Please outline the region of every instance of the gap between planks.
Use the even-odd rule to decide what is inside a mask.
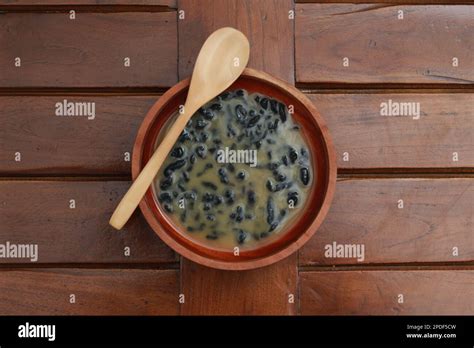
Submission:
[[[91,87],[78,87],[62,88],[50,87],[30,88],[14,87],[10,88],[0,87],[0,96],[54,96],[58,95],[61,96],[65,95],[80,96],[160,96],[169,89],[168,88],[156,87],[103,87],[99,88]]]
[[[10,270],[33,269],[49,269],[53,268],[62,269],[136,269],[159,270],[180,270],[180,261],[175,262],[170,262],[158,263],[154,262],[148,263],[76,263],[28,263],[30,264],[22,263],[0,263],[0,272]]]
[[[474,84],[425,84],[403,83],[404,84],[374,83],[363,84],[355,83],[300,83],[296,83],[296,87],[305,94],[322,94],[326,93],[331,94],[341,94],[345,93],[350,94],[377,94],[400,93],[434,93],[474,93]]]
[[[302,92],[306,94],[386,94],[397,93],[440,94],[467,93],[474,93],[474,85],[454,85],[450,84],[441,86],[439,85],[419,85],[417,88],[414,84],[398,85],[400,86],[371,84],[363,85],[358,84],[342,85],[333,84],[321,85],[312,85],[312,86],[297,84],[297,88]],[[62,87],[58,88],[54,87],[0,87],[0,96],[48,96],[63,95],[88,96],[161,96],[170,88],[156,87],[70,87],[66,88]]]
[[[399,169],[395,168],[367,169],[362,168],[354,169],[338,169],[337,181],[342,181],[352,179],[420,179],[426,178],[431,179],[462,178],[474,178],[474,168],[467,167],[465,168],[407,168]],[[69,181],[73,182],[94,181],[131,181],[131,175],[117,175],[111,174],[95,175],[60,174],[49,174],[41,175],[35,174],[31,175],[27,173],[17,173],[9,175],[4,174],[0,176],[0,181]]]
[[[296,5],[297,4],[309,3],[320,4],[349,3],[354,4],[379,4],[402,5],[469,5],[474,4],[468,0],[321,0],[317,1],[313,0],[295,0]]]
[[[382,263],[372,264],[350,265],[306,265],[298,266],[299,273],[304,272],[313,272],[318,271],[322,272],[329,271],[384,271],[390,270],[391,271],[399,270],[403,271],[444,270],[474,270],[474,261],[464,261],[460,262],[443,262],[407,263]]]

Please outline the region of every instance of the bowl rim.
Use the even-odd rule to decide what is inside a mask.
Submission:
[[[246,68],[242,74],[243,76],[260,80],[264,83],[282,89],[306,108],[316,122],[321,132],[323,142],[326,147],[325,151],[327,164],[327,187],[320,208],[312,222],[305,231],[301,233],[297,239],[275,253],[257,259],[233,261],[216,260],[199,254],[176,241],[161,225],[144,196],[139,205],[146,220],[156,234],[172,249],[184,257],[205,266],[225,270],[245,270],[263,267],[284,259],[298,250],[313,236],[322,223],[328,212],[334,196],[337,172],[337,166],[334,146],[326,123],[316,108],[306,95],[291,85],[262,71]],[[143,150],[148,131],[163,108],[177,93],[190,84],[190,77],[179,82],[166,91],[154,104],[147,113],[138,131],[133,150],[131,168],[132,166],[132,180],[135,180],[142,168]],[[150,186],[147,190],[147,194],[154,189]]]

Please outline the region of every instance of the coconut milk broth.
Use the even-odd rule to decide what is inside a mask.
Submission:
[[[309,149],[298,126],[293,120],[285,104],[258,93],[247,94],[243,89],[222,94],[205,105],[193,116],[161,168],[155,180],[155,192],[162,210],[183,233],[196,241],[213,248],[231,250],[236,246],[246,249],[256,248],[281,235],[305,204],[312,183],[314,179]]]

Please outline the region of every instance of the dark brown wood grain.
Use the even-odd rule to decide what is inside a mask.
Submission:
[[[181,269],[182,292],[185,296],[185,303],[181,305],[181,314],[187,315],[283,315],[296,314],[297,304],[296,280],[297,274],[296,255],[294,254],[276,264],[255,270],[237,271],[224,271],[208,268],[189,261],[183,258]]]
[[[179,10],[184,10],[185,19],[178,21],[179,31],[179,75],[181,80],[191,75],[195,60],[202,44],[208,36],[215,30],[225,26],[231,26],[240,30],[248,37],[251,46],[249,67],[262,70],[291,83],[294,83],[294,19],[288,19],[289,11],[293,9],[293,2],[288,0],[178,0]]]
[[[179,313],[179,307],[178,297],[179,293],[178,272],[173,270],[138,270],[62,269],[1,269],[0,274],[0,315],[174,315]],[[75,295],[75,303],[70,303],[71,295]]]
[[[474,127],[474,95],[467,93],[443,93],[425,94],[411,93],[349,94],[312,94],[310,98],[327,123],[335,144],[339,168],[447,168],[474,167],[474,145],[473,141]],[[380,116],[381,104],[389,102],[413,102],[420,103],[420,119],[408,116]],[[458,153],[458,161],[453,161],[453,152]],[[349,161],[344,161],[344,155],[347,151]]]
[[[424,83],[437,84],[441,83],[466,84],[474,82],[474,61],[471,56],[474,44],[472,16],[473,6],[400,5],[382,4],[297,4],[296,9],[296,51],[296,81],[303,83]],[[459,59],[459,67],[453,67],[452,62],[453,56]],[[397,19],[399,9],[404,11],[404,20]],[[343,57],[349,58],[349,67],[343,67]]]
[[[457,270],[441,271],[442,270],[414,271],[404,270],[406,271],[350,271],[300,272],[301,310],[301,315],[471,315],[474,310],[474,305],[472,300],[474,284],[474,270],[461,271]],[[403,303],[399,303],[399,295],[403,295]]]
[[[68,12],[62,13],[49,12],[45,13],[7,13],[0,13],[0,48],[0,87],[139,87],[143,86],[166,87],[177,82],[177,43],[176,12],[100,13],[76,13],[76,19],[70,20]],[[125,57],[130,58],[130,67],[123,66]],[[15,60],[18,56],[21,60],[21,67],[15,67]]]
[[[129,175],[133,145],[137,131],[147,111],[159,97],[155,96],[140,97],[136,96],[100,97],[94,96],[58,96],[51,97],[26,97],[20,96],[0,97],[0,168],[0,173],[8,175],[14,174],[91,175],[115,174],[122,175]],[[55,116],[55,103],[72,102],[95,102],[95,118],[90,120],[85,116]],[[21,152],[21,161],[15,161],[15,152]],[[129,161],[126,161],[126,151],[130,156]]]
[[[105,181],[4,181],[0,182],[0,243],[31,244],[38,244],[38,263],[142,263],[146,262],[161,263],[177,262],[175,255],[148,226],[138,211],[121,231],[117,231],[108,225],[109,218],[121,198],[129,186],[131,182]],[[0,258],[0,263],[30,263],[30,259],[8,258]],[[75,199],[75,209],[70,209],[70,199]],[[130,256],[125,256],[125,247],[130,247]]]
[[[39,259],[35,264],[25,259],[0,259],[0,315],[243,315],[347,315],[430,315],[451,314],[472,315],[474,278],[473,213],[474,189],[472,173],[474,167],[473,98],[472,89],[474,78],[473,4],[466,0],[159,0],[0,0],[0,127],[0,243],[38,243]],[[228,25],[244,31],[252,45],[249,65],[306,89],[328,126],[336,147],[340,174],[334,201],[324,223],[301,251],[269,267],[248,271],[224,271],[207,268],[182,258],[179,272],[177,255],[158,238],[138,210],[122,231],[114,231],[108,224],[111,213],[128,188],[131,162],[124,162],[124,152],[131,152],[138,128],[159,92],[190,75],[201,44],[213,30]],[[96,120],[55,116],[54,104],[63,100],[96,102]],[[380,116],[380,103],[387,101],[421,102],[421,119]],[[364,244],[364,260],[324,257],[326,244]],[[131,57],[131,68],[124,67],[123,57]],[[349,57],[350,67],[342,67],[342,57]],[[76,10],[76,20],[69,20],[69,9]],[[21,68],[14,67],[14,58],[21,57]],[[14,162],[15,152],[21,152],[22,162]],[[376,174],[351,176],[358,173],[384,173],[382,179]],[[453,56],[459,59],[459,67],[452,67]],[[294,21],[287,16],[293,8],[296,12]],[[69,209],[70,199],[75,199],[76,209]],[[124,256],[124,247],[130,246],[130,256]],[[398,200],[403,198],[404,208],[398,210]],[[71,293],[76,296],[76,304],[69,303]],[[185,296],[183,305],[178,302],[180,292]],[[403,10],[404,20],[397,19],[398,11]],[[452,161],[453,152],[458,152],[459,161]],[[178,19],[178,10],[183,10],[184,19]],[[342,160],[344,152],[349,153],[349,161]],[[460,255],[452,255],[456,246]],[[405,302],[397,302],[401,293]]]
[[[179,78],[188,77],[191,73],[195,59],[201,45],[209,34],[220,27],[229,26],[235,27],[248,36],[251,46],[251,53],[249,67],[262,70],[290,83],[294,83],[294,20],[288,19],[288,12],[293,9],[294,3],[290,0],[216,0],[178,0],[178,8],[185,11],[185,20],[178,20],[179,44]],[[263,313],[282,314],[294,313],[293,305],[284,302],[289,289],[295,289],[297,280],[297,257],[293,255],[271,266],[256,270],[239,272],[214,270],[194,265],[191,261],[182,258],[181,288],[192,297],[182,309],[182,314],[211,314],[218,313],[227,314],[238,313],[259,314]],[[280,294],[275,299],[265,293]],[[246,291],[240,291],[234,287],[238,284]],[[214,302],[208,294],[211,289],[215,299]]]
[[[474,178],[450,179],[354,179],[337,181],[336,192],[333,204],[324,223],[311,240],[300,250],[299,259],[300,265],[324,264],[324,265],[339,264],[402,263],[425,262],[451,262],[474,261],[473,224]],[[365,258],[359,262],[356,258],[329,258],[324,254],[334,244],[363,245]],[[398,209],[399,199],[403,199],[403,209]],[[458,250],[458,256],[452,255],[455,246]]]

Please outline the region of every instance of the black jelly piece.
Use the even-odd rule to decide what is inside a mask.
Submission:
[[[216,233],[213,233],[206,235],[206,238],[210,240],[216,240],[218,239],[218,235]]]
[[[215,196],[214,194],[213,200],[214,201],[212,201],[214,205],[218,205],[224,202],[224,198],[221,196],[216,194]]]
[[[207,220],[210,221],[215,221],[216,218],[215,215],[211,214],[207,214],[206,217]]]
[[[270,107],[272,112],[276,114],[277,112],[278,114],[278,102],[275,100],[271,99],[270,102]]]
[[[171,203],[173,199],[172,195],[168,192],[163,192],[159,194],[159,201],[162,202]]]
[[[249,190],[247,193],[247,196],[249,204],[253,205],[254,203],[255,205],[256,199],[256,194],[253,190]]]
[[[214,118],[214,112],[212,110],[208,109],[202,109],[204,110],[200,113],[203,115],[203,118],[210,121],[211,120]],[[197,125],[196,128],[198,128],[199,129]],[[205,127],[204,125],[203,129]]]
[[[298,154],[296,150],[294,148],[290,147],[289,152],[289,156],[291,163],[295,163],[298,158]]]
[[[244,90],[240,89],[236,91],[235,90],[235,95],[239,97],[243,97],[245,93],[244,94]]]
[[[272,180],[267,180],[266,185],[266,187],[270,192],[274,192],[275,190],[275,188],[272,182],[270,181]]]
[[[271,232],[277,228],[279,224],[280,223],[276,221],[274,222],[270,225],[268,233],[269,232]]]
[[[288,156],[284,155],[285,156],[282,156],[281,160],[284,165],[287,166],[288,166],[289,162]]]
[[[228,132],[227,136],[232,138],[236,136],[237,134],[235,130],[230,123],[229,125],[228,123],[227,128]]]
[[[202,185],[205,187],[209,188],[213,190],[217,190],[218,187],[213,183],[212,182],[204,181],[203,180]]]
[[[236,176],[238,176],[236,177],[240,180],[244,180],[246,177],[246,175],[244,171],[239,171]]]
[[[269,100],[267,98],[263,98],[260,100],[260,104],[262,108],[266,110],[268,108]]]
[[[206,121],[202,119],[198,119],[196,123],[195,128],[200,130],[205,128],[209,123]]]
[[[274,171],[274,174],[273,172],[275,178],[278,182],[282,182],[286,180],[287,179],[286,175],[280,172],[276,171]]]
[[[274,220],[275,216],[275,208],[273,200],[270,196],[267,201],[267,207],[266,205],[267,213],[267,223],[271,225]]]
[[[186,129],[184,129],[180,135],[179,137],[179,141],[182,143],[183,143],[188,140],[192,140],[190,139],[192,138],[188,130]]]
[[[287,203],[289,204],[293,203],[292,204],[294,208],[298,203],[298,200],[299,196],[298,192],[294,191],[292,191],[288,193],[287,198]]]
[[[210,106],[210,110],[211,109],[215,111],[219,111],[222,110],[223,107],[221,103],[214,103]]]
[[[179,183],[177,184],[178,188],[182,191],[180,192],[186,192],[186,189],[184,185],[182,184],[184,183]]]
[[[166,202],[163,206],[165,210],[169,213],[173,213],[173,209],[172,205],[171,205],[167,203]]]
[[[174,171],[182,167],[186,164],[186,160],[184,159],[180,159],[168,165],[164,170],[164,175],[167,177],[171,175]]]
[[[247,128],[249,128],[253,127],[257,124],[260,119],[260,115],[255,115],[257,116],[252,117],[247,124]]]
[[[237,234],[237,241],[239,244],[243,244],[247,238],[247,234],[244,230],[240,229],[239,230]]]
[[[218,172],[219,178],[222,183],[227,184],[229,183],[229,180],[225,169],[223,168],[219,168]]]
[[[239,104],[235,107],[235,111],[236,117],[239,123],[243,123],[247,117],[247,110],[240,104]]]
[[[280,119],[282,123],[285,123],[287,119],[286,108],[284,104],[280,103],[278,105],[278,112]]]
[[[184,171],[183,173],[182,171],[182,175],[185,181],[188,182],[190,181],[190,176],[188,172]]]
[[[310,176],[308,168],[304,167],[303,166],[300,170],[300,178],[302,182],[304,185],[308,185],[308,184],[310,180]]]
[[[226,91],[226,92],[221,93],[219,96],[220,99],[224,100],[228,99],[231,95],[230,92]]]
[[[161,190],[165,190],[171,186],[173,182],[173,180],[172,176],[168,176],[160,181],[160,188]]]
[[[275,162],[271,162],[273,163],[268,163],[267,166],[268,169],[273,171],[274,170],[278,168],[279,164]]]
[[[204,143],[208,140],[209,136],[209,134],[207,132],[203,131],[200,135],[200,141]]]
[[[203,145],[198,145],[195,150],[196,154],[201,158],[205,158],[207,151],[206,147]]]
[[[178,146],[173,149],[170,154],[171,156],[177,158],[181,158],[184,154],[184,149],[180,146]]]
[[[185,198],[187,199],[196,200],[197,197],[195,192],[191,191],[190,192],[186,192],[184,195]]]

